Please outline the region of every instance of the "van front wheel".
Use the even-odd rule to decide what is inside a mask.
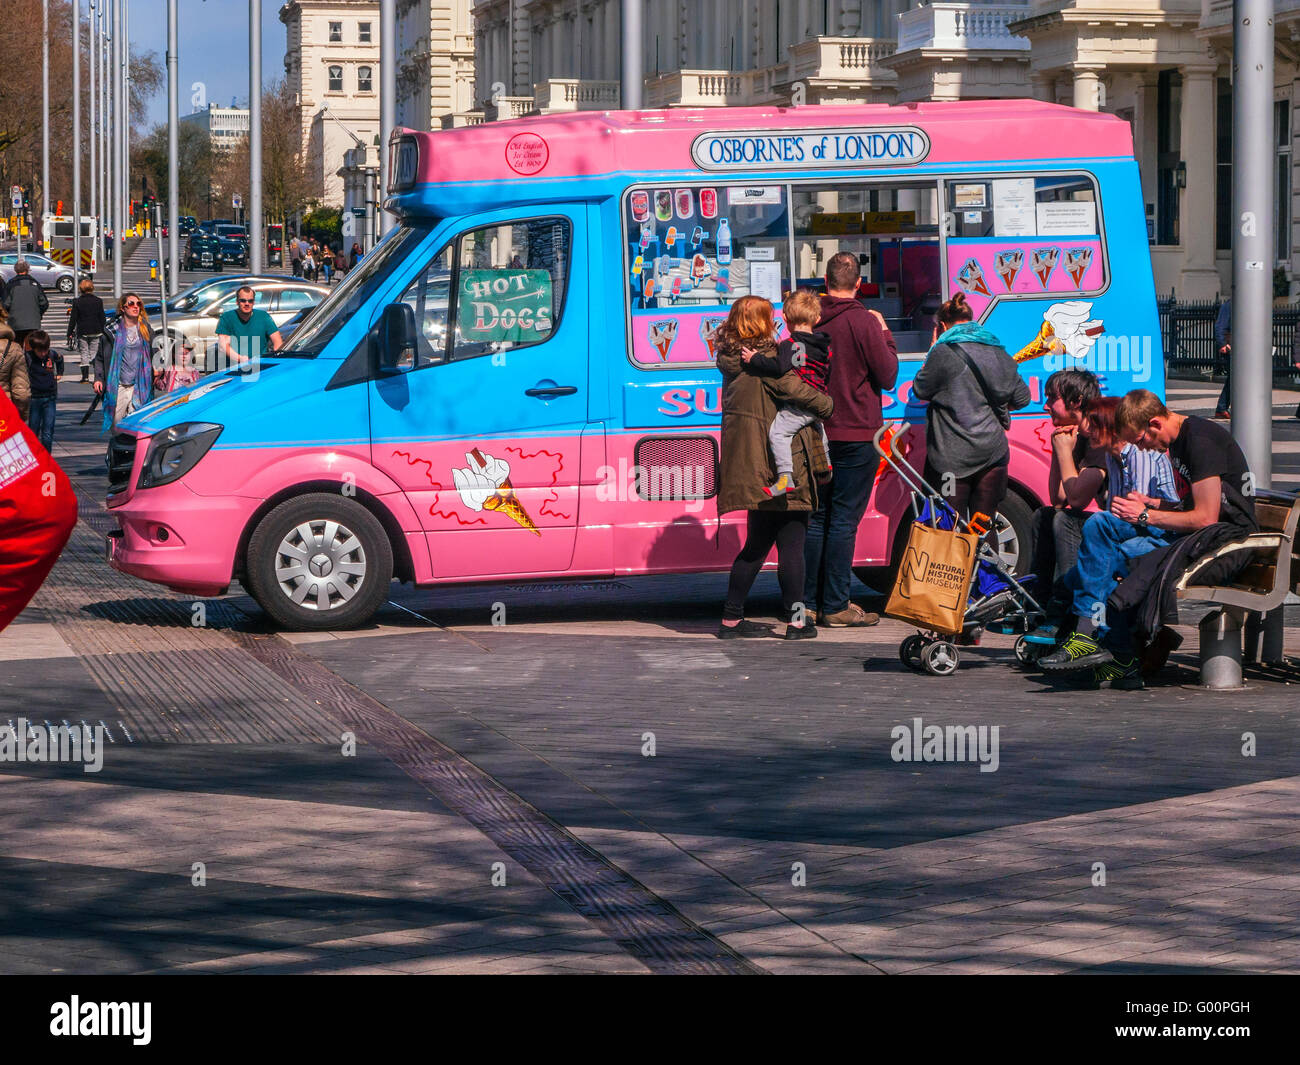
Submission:
[[[365,623],[387,598],[393,571],[392,549],[382,525],[370,511],[354,500],[329,493],[313,493],[288,500],[271,510],[258,524],[250,540],[246,568],[250,592],[262,608],[282,627],[295,630],[342,630]]]

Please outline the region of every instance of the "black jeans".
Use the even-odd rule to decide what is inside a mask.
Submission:
[[[946,502],[950,505],[967,521],[974,513],[981,513],[993,518],[1006,495],[1008,483],[1008,458],[998,463],[967,476],[954,479],[952,494],[944,496]],[[942,493],[945,487],[943,473],[926,461],[923,478],[933,487]],[[996,550],[997,542],[995,529],[990,523],[990,529],[983,539]]]
[[[806,571],[804,593],[806,606],[823,614],[836,614],[849,607],[852,576],[852,566],[858,530],[870,499],[879,458],[871,441],[831,441],[829,457],[833,467],[831,484],[819,487],[819,508],[810,518],[805,556]]]
[[[1046,506],[1035,511],[1032,527],[1033,572],[1037,579],[1035,598],[1052,614],[1067,613],[1071,595],[1064,587],[1061,577],[1075,564],[1087,514]]]
[[[778,576],[786,618],[791,618],[803,592],[804,576],[804,550],[809,518],[808,512],[750,510],[748,514],[746,540],[731,569],[727,598],[723,616],[729,620],[743,619],[745,600],[771,549],[775,546],[778,554]]]

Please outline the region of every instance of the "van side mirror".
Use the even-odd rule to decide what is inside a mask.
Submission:
[[[394,373],[411,367],[414,363],[417,339],[415,318],[413,308],[403,302],[386,305],[380,319],[378,341],[378,368],[381,373]]]

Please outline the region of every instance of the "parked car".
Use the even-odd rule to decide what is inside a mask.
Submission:
[[[226,275],[197,282],[167,302],[170,328],[170,317],[185,315],[225,294],[232,292],[244,284],[262,281],[284,281],[281,275]],[[144,304],[144,312],[150,322],[156,327],[161,327],[161,301],[154,301]],[[116,322],[117,315],[115,307],[107,310],[109,326]]]
[[[223,260],[221,239],[215,235],[199,230],[190,236],[186,253],[185,268],[189,270],[205,269],[222,270]]]
[[[250,256],[247,232],[243,226],[228,224],[219,224],[214,227],[216,236],[221,241],[221,252],[223,261],[241,266],[247,266]]]
[[[30,268],[30,276],[44,288],[54,288],[63,293],[72,293],[76,283],[76,276],[71,266],[54,262],[42,254],[25,251],[21,257],[27,262]],[[16,252],[7,252],[0,255],[0,274],[6,282],[12,281],[15,275],[14,267],[19,257]]]
[[[198,221],[192,216],[180,216],[178,219],[178,232],[180,236],[188,236],[198,229]]]

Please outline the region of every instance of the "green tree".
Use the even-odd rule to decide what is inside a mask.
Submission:
[[[209,133],[190,123],[178,124],[178,214],[198,216],[206,210],[209,183],[213,175],[216,156]],[[166,199],[168,190],[168,130],[165,123],[154,128],[142,142],[139,153],[139,163],[143,173],[147,175],[149,186],[161,201]]]

